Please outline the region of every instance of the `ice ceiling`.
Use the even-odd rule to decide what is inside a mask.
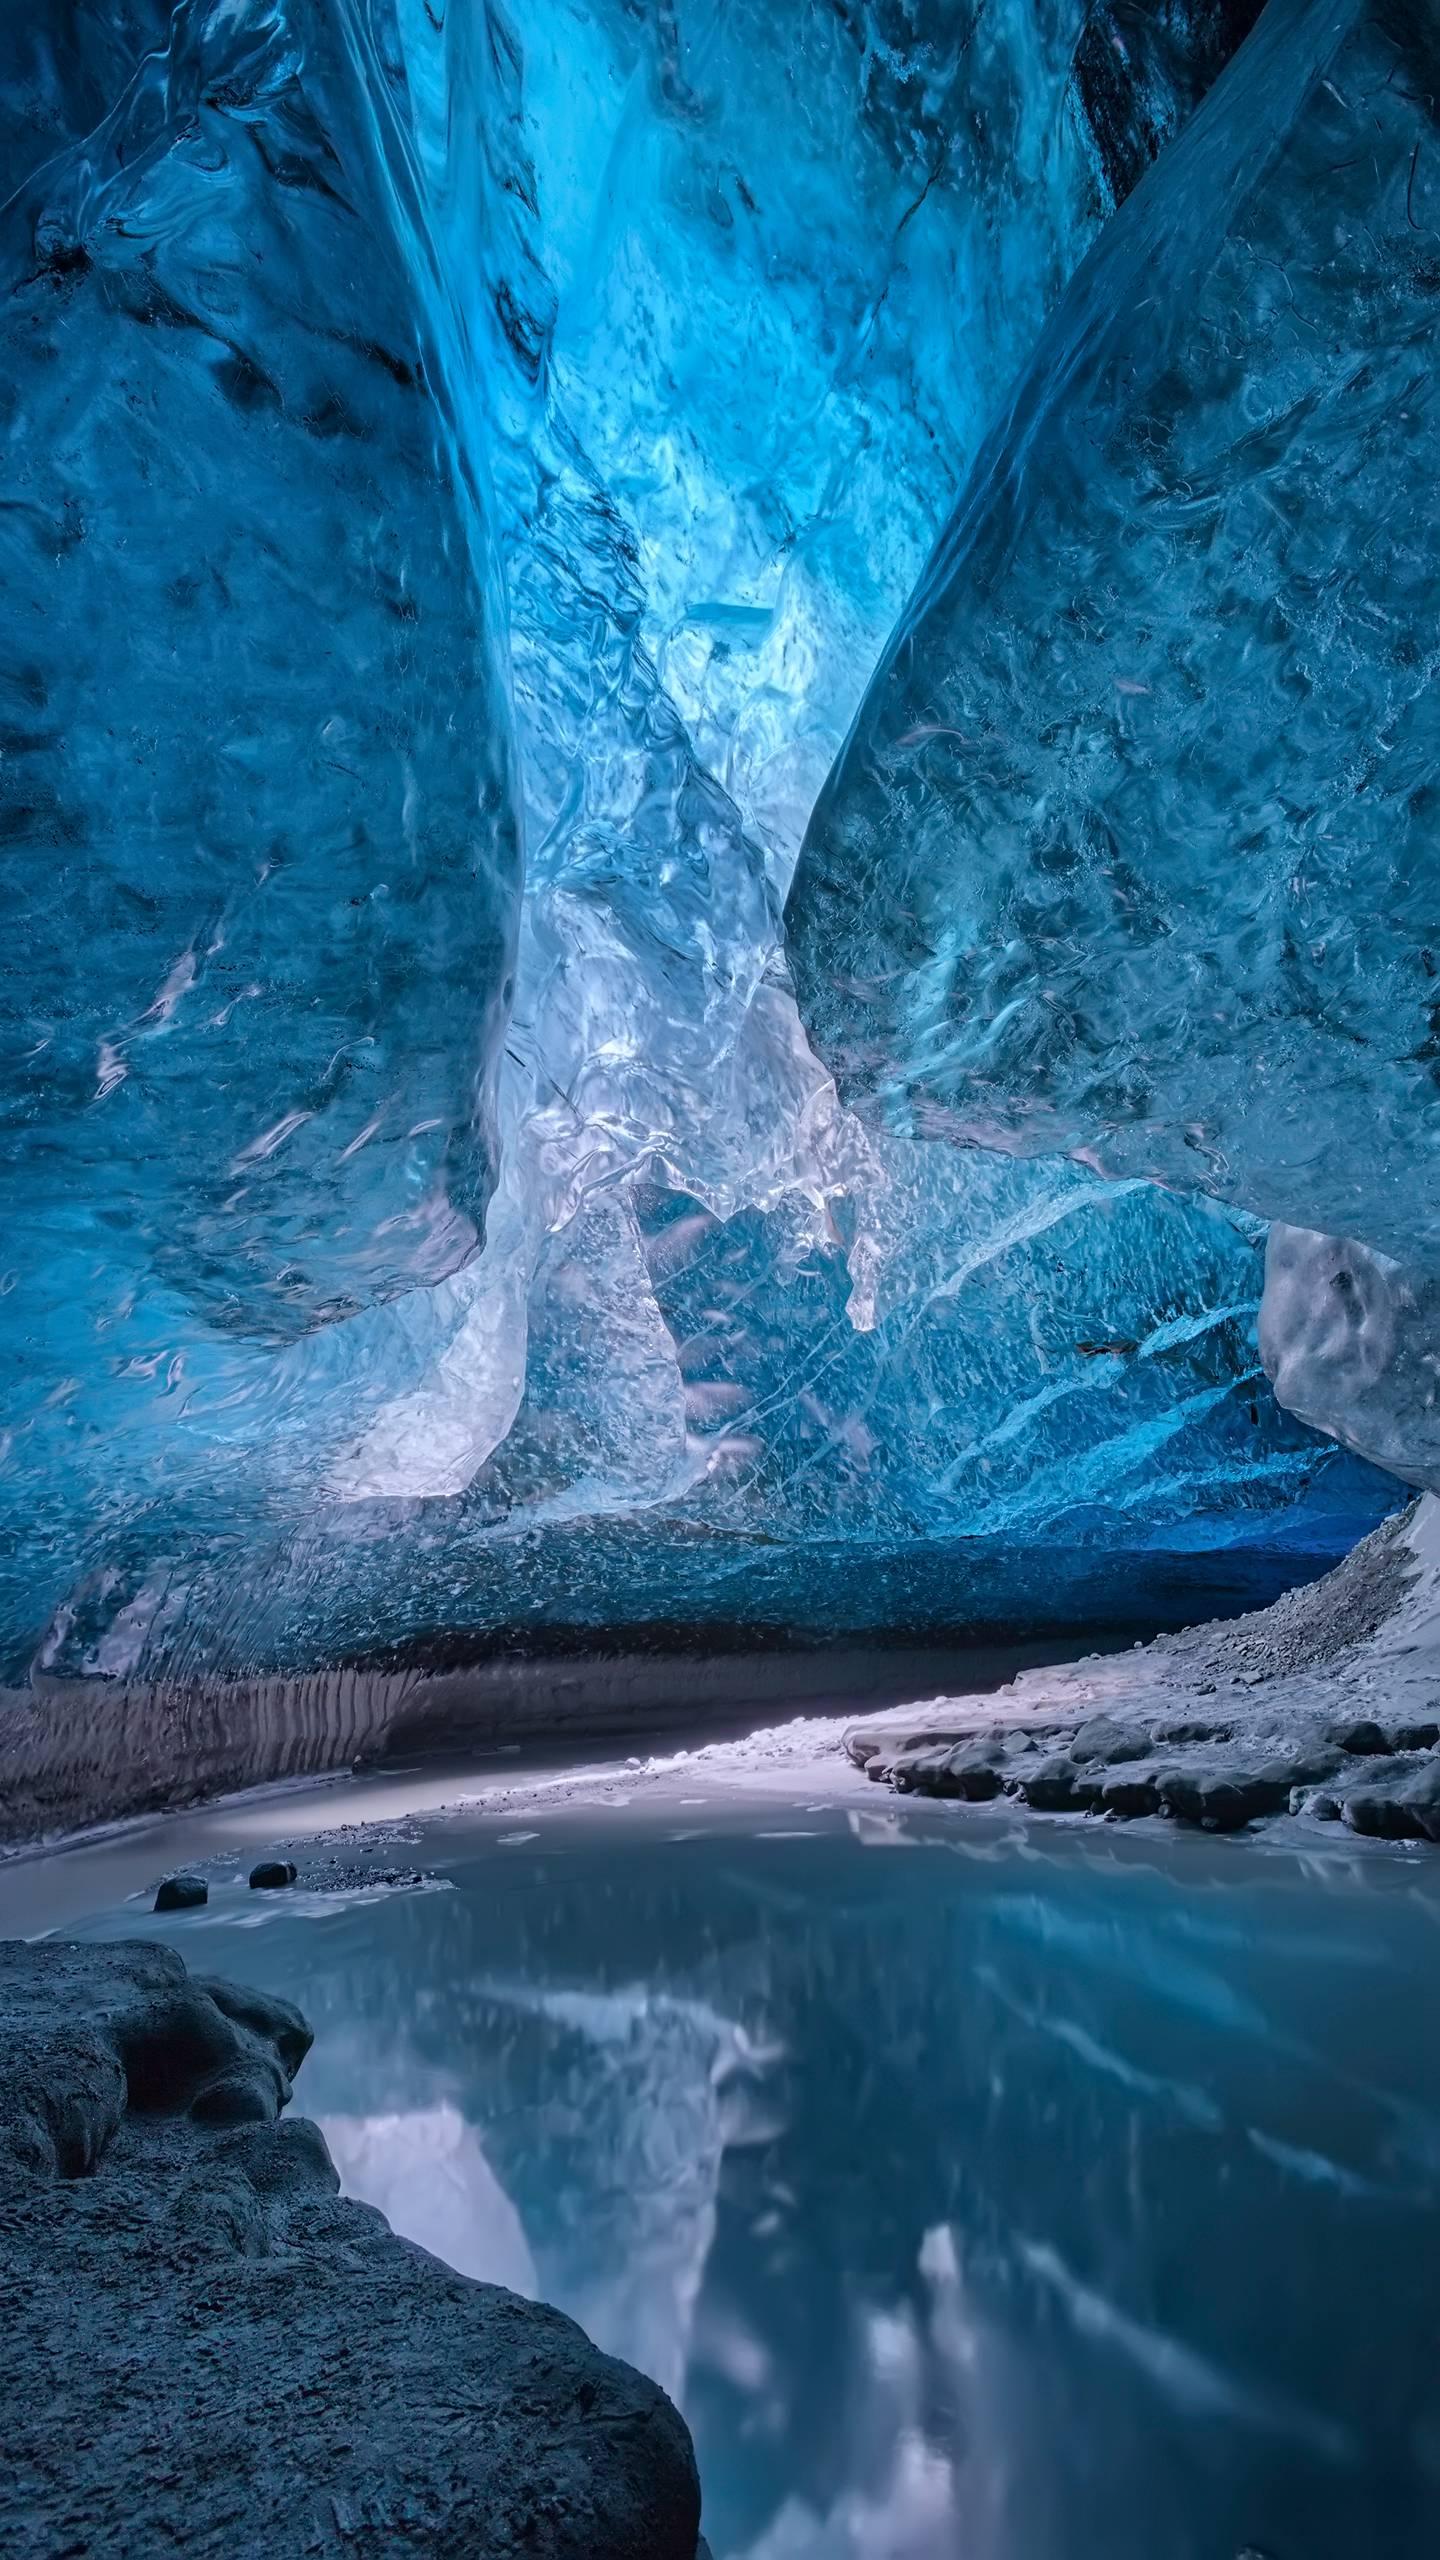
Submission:
[[[5,874],[4,1674],[294,1667],[503,1618],[548,1537],[595,1523],[596,1615],[643,1614],[650,1569],[670,1608],[744,1614],[743,1557],[867,1556],[960,1539],[1031,1551],[1346,1545],[1396,1497],[1350,1447],[1423,1478],[1436,1130],[1433,330],[1440,238],[1430,32],[1407,12],[1274,0],[1228,78],[1254,9],[1226,0],[349,0],[39,0],[0,29],[4,468],[0,795]],[[1265,1355],[1299,1421],[1272,1396],[1255,1346],[1267,1218],[1277,1218]]]

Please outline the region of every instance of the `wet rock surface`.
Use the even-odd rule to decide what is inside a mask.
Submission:
[[[312,2033],[288,2002],[191,1976],[173,1951],[139,1944],[99,1948],[0,1941],[0,2282],[6,2305],[0,2372],[6,2440],[0,2547],[22,2560],[72,2553],[300,2554],[416,2552],[595,2560],[695,2560],[700,2495],[687,2430],[659,2387],[596,2349],[574,2323],[547,2307],[462,2277],[393,2232],[374,2209],[344,2200],[320,2129],[282,2114]]]
[[[1096,1815],[1117,1821],[1160,1815],[1211,1832],[1234,1832],[1280,1814],[1343,1824],[1364,1837],[1440,1841],[1440,1509],[1431,1498],[1371,1535],[1332,1575],[1245,1618],[1197,1629],[1107,1660],[1024,1674],[1007,1689],[986,1697],[944,1699],[852,1728],[845,1750],[868,1777],[897,1791],[983,1802],[1004,1795],[1038,1814]]]
[[[153,1907],[156,1913],[168,1913],[204,1906],[208,1900],[208,1885],[205,1879],[196,1874],[185,1872],[163,1878],[157,1888]]]

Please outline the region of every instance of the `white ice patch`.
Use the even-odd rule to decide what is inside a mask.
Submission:
[[[475,2130],[451,2103],[443,2102],[425,2109],[369,2116],[330,2115],[319,2119],[346,2194],[379,2208],[398,2234],[419,2244],[462,2274],[532,2297],[538,2292],[533,2261],[518,2214],[489,2165]]]

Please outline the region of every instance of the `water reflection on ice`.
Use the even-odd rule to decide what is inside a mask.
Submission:
[[[199,1925],[149,1923],[205,1965],[289,1991],[318,2029],[300,2098],[323,2122],[347,2187],[457,2267],[552,2299],[673,2391],[696,2431],[714,2560],[1230,2560],[1246,2546],[1289,2560],[1418,2560],[1440,2502],[1440,2374],[1430,2349],[1440,2281],[1440,2044],[1433,1958],[1440,1871],[1384,1856],[1322,1868],[1257,1848],[969,1827],[942,1808],[782,1839],[757,1815],[679,1840],[635,1814],[545,1824],[530,1842],[480,1822],[437,1831],[416,1848],[450,1889],[379,1897],[296,1895],[251,1929],[243,1890],[217,1892]],[[134,1933],[134,1909],[96,1926]]]
[[[569,2179],[528,2203],[541,2291],[562,2304],[606,2350],[634,2362],[683,2400],[697,2298],[714,2236],[716,2195],[722,2155],[735,2129],[730,2094],[740,2042],[735,2027],[703,2005],[641,1992],[529,1991],[512,1983],[485,1988],[499,2031],[548,2055],[535,2140],[561,2139],[572,2162]]]
[[[537,1991],[504,1980],[475,1982],[470,1991],[495,2013],[500,2034],[519,2042],[538,2038],[554,2055],[550,2126],[585,2127],[576,2190],[560,2189],[530,2208],[535,2248],[476,2131],[449,2097],[425,2107],[320,2117],[345,2190],[383,2211],[394,2228],[473,2277],[559,2300],[605,2349],[640,2366],[683,2399],[699,2290],[713,2242],[719,2172],[725,2152],[772,2141],[781,2126],[764,2086],[782,2054],[755,2045],[742,2027],[700,2004],[642,1992]]]
[[[515,2207],[496,2178],[476,2133],[452,2103],[445,2101],[430,2107],[368,2116],[327,2115],[319,2119],[345,2192],[380,2209],[396,2231],[424,2247],[462,2273],[532,2297],[538,2293],[533,2260]]]
[[[916,2263],[927,2295],[922,2305],[867,2313],[858,2323],[855,2362],[863,2379],[851,2452],[853,2478],[822,2511],[792,2495],[743,2556],[743,2560],[935,2560],[935,2555],[982,2548],[974,2533],[983,2505],[983,2486],[954,2443],[938,2440],[929,2422],[932,2410],[947,2402],[958,2419],[977,2376],[976,2336],[967,2310],[953,2233],[943,2224],[925,2234]]]

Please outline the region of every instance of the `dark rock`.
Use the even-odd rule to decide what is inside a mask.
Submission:
[[[952,1761],[950,1773],[951,1791],[966,1802],[981,1803],[991,1801],[999,1794],[1002,1782],[1001,1769],[992,1758],[971,1754]]]
[[[208,1885],[204,1878],[192,1873],[179,1873],[163,1879],[157,1891],[153,1907],[156,1914],[200,1907],[208,1902]]]
[[[250,1888],[260,1890],[277,1890],[293,1885],[297,1879],[297,1867],[288,1860],[271,1859],[261,1861],[252,1868],[249,1878]]]
[[[1115,1819],[1132,1819],[1154,1814],[1159,1808],[1159,1784],[1154,1771],[1141,1773],[1124,1771],[1119,1774],[1105,1777],[1101,1785],[1099,1802],[1101,1811]]]
[[[1070,1758],[1062,1754],[1053,1756],[1039,1763],[1034,1769],[1018,1772],[1009,1790],[1034,1811],[1048,1812],[1088,1811],[1100,1798],[1100,1782],[1094,1774],[1081,1772]]]
[[[1428,1750],[1440,1742],[1440,1725],[1429,1720],[1396,1728],[1391,1737],[1393,1748],[1401,1752]]]
[[[994,1757],[986,1752],[945,1747],[926,1752],[906,1753],[896,1760],[890,1778],[897,1792],[918,1793],[979,1803],[992,1800],[1001,1790],[1001,1772]]]
[[[924,1749],[900,1751],[887,1765],[885,1773],[896,1792],[947,1795],[956,1791],[949,1784],[952,1750],[948,1743],[939,1743]],[[877,1774],[872,1763],[871,1774]]]
[[[1341,1809],[1345,1823],[1359,1835],[1391,1839],[1417,1838],[1425,1836],[1417,1814],[1399,1795],[1380,1790],[1368,1790],[1344,1799]]]
[[[1343,1769],[1345,1755],[1331,1745],[1320,1745],[1310,1749],[1302,1749],[1265,1763],[1260,1773],[1282,1779],[1291,1787],[1311,1787],[1327,1783]]]
[[[1192,1773],[1178,1770],[1167,1770],[1157,1778],[1157,1801],[1162,1811],[1176,1820],[1198,1824],[1202,1820],[1205,1808],[1205,1781]]]
[[[1416,1763],[1391,1762],[1395,1776],[1346,1796],[1342,1810],[1347,1825],[1362,1835],[1394,1839],[1421,1838],[1440,1842],[1440,1762],[1428,1757]]]
[[[391,2233],[379,2212],[343,2199],[319,2128],[281,2116],[310,2033],[296,2010],[257,1992],[195,1980],[165,1947],[0,1943],[0,2390],[11,2501],[4,2522],[18,2560],[82,2551],[96,2560],[231,2560],[273,2549],[338,2560],[521,2551],[534,2560],[698,2560],[699,2492],[687,2430],[657,2386],[599,2351],[559,2312],[463,2277]]]
[[[1201,1817],[1202,1827],[1215,1832],[1230,1832],[1244,1828],[1252,1821],[1288,1808],[1288,1789],[1277,1796],[1274,1787],[1266,1782],[1243,1778],[1233,1781],[1221,1781],[1205,1791],[1205,1809]]]
[[[1356,1756],[1386,1755],[1391,1751],[1390,1741],[1374,1719],[1361,1718],[1332,1728],[1332,1738],[1343,1752]]]
[[[1415,1817],[1419,1835],[1432,1842],[1440,1843],[1440,1802],[1431,1794],[1422,1794],[1407,1790],[1407,1802]]]
[[[213,1978],[191,1976],[192,1988],[219,2010],[224,2018],[246,2031],[277,2055],[285,2073],[293,2077],[313,2046],[313,2031],[297,2007],[277,1997]]]
[[[1288,1769],[1246,1772],[1224,1770],[1167,1771],[1157,1783],[1160,1806],[1179,1820],[1216,1832],[1234,1831],[1263,1816],[1288,1809],[1290,1778]]]
[[[190,2113],[197,2123],[217,2125],[272,2121],[275,2112],[254,2074],[242,2071],[220,2075],[199,2092],[192,2102]]]
[[[1143,1725],[1127,1725],[1109,1716],[1098,1715],[1087,1720],[1076,1729],[1069,1742],[1069,1756],[1081,1764],[1099,1761],[1111,1765],[1148,1757],[1154,1746],[1149,1732]]]

